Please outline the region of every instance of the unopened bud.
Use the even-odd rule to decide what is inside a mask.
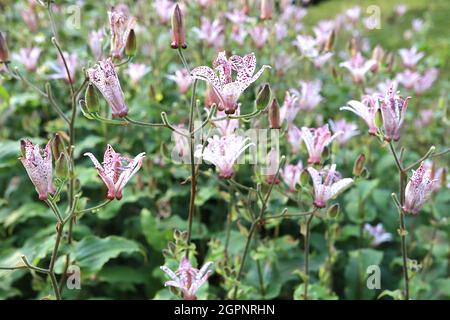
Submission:
[[[333,28],[330,33],[327,39],[327,41],[325,45],[324,50],[328,52],[329,51],[331,51],[334,43],[335,37],[335,31]]]
[[[395,55],[391,52],[387,55],[386,59],[387,67],[387,72],[391,72],[393,68],[395,60]]]
[[[300,176],[300,185],[304,187],[308,185],[310,177],[310,176],[307,170],[303,170]]]
[[[256,100],[256,108],[259,110],[263,110],[266,108],[270,101],[271,95],[271,89],[269,84],[267,83],[265,83],[258,93]]]
[[[66,158],[64,153],[61,153],[59,157],[56,159],[55,164],[55,172],[57,177],[62,179],[67,178],[68,174],[68,162]]]
[[[380,45],[378,45],[373,49],[372,56],[372,61],[373,59],[376,63],[372,66],[371,71],[375,73],[377,72],[382,62],[382,60],[384,56],[384,51]]]
[[[86,108],[88,113],[97,113],[99,110],[99,103],[98,98],[95,87],[90,83],[89,83],[86,90],[85,95],[85,100]]]
[[[353,58],[357,55],[358,51],[358,49],[357,42],[355,38],[352,38],[350,42],[349,48],[350,48],[351,57]]]
[[[273,6],[272,0],[261,0],[261,10],[260,19],[263,20],[269,20],[272,18]]]
[[[173,49],[177,49],[180,47],[184,49],[188,47],[187,46],[185,38],[185,32],[183,24],[183,16],[178,4],[176,4],[172,16],[172,39],[171,46]]]
[[[382,115],[380,110],[378,110],[375,116],[375,118],[374,122],[376,127],[378,128],[382,127],[383,123],[383,120]]]
[[[60,154],[64,152],[65,147],[64,143],[60,134],[56,133],[52,140],[51,151],[52,149],[53,158],[57,160],[60,155]]]
[[[244,15],[248,15],[250,10],[249,3],[248,5],[248,0],[242,0],[243,5],[242,6],[242,12]]]
[[[273,98],[271,105],[270,105],[268,114],[269,118],[269,123],[270,129],[280,129],[281,126],[280,121],[280,108],[276,98]]]
[[[335,204],[328,208],[327,212],[327,216],[334,219],[335,218],[337,217],[340,211],[340,207],[338,203]]]
[[[9,59],[9,52],[6,41],[1,31],[0,33],[0,62],[7,62]]]
[[[137,45],[136,42],[136,37],[134,29],[131,29],[127,38],[125,50],[125,54],[130,57],[131,56],[135,56],[136,52]]]
[[[357,158],[354,163],[353,170],[353,175],[356,176],[360,176],[362,171],[364,167],[365,160],[365,156],[364,154],[360,154]]]
[[[21,141],[20,139],[20,146],[21,156],[24,157],[26,156],[26,141],[22,139]]]

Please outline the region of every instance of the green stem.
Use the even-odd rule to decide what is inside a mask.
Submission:
[[[304,274],[305,278],[304,289],[304,300],[308,300],[308,295],[309,275],[309,261],[310,241],[310,227],[314,214],[311,214],[307,221],[306,226],[305,242],[304,251],[305,260],[304,263]]]
[[[194,157],[194,138],[192,134],[194,130],[194,110],[196,101],[195,101],[197,82],[197,80],[194,80],[190,107],[189,120],[189,130],[190,134],[189,139],[190,154],[191,176],[191,186],[189,206],[188,219],[188,232],[187,241],[189,246],[191,240],[192,226],[194,210],[195,206],[196,188],[197,177],[196,176],[196,167]],[[190,250],[186,250],[186,256],[187,258]]]

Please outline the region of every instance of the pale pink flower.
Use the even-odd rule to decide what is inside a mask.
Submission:
[[[334,54],[335,53],[330,52],[326,52],[319,55],[312,60],[314,65],[317,69],[321,69],[325,63],[329,61],[330,59]]]
[[[259,49],[263,48],[268,39],[269,35],[269,33],[268,29],[263,26],[259,25],[252,28],[248,30],[248,32],[253,41],[254,45]]]
[[[32,72],[36,70],[38,61],[41,53],[41,49],[37,47],[33,47],[31,48],[24,48],[20,49],[18,54],[13,54],[13,58],[14,58],[18,61],[24,64],[26,69],[28,72]]]
[[[356,55],[349,60],[344,62],[340,63],[340,66],[345,68],[350,71],[352,76],[353,82],[358,84],[363,82],[365,74],[370,71],[373,66],[377,64],[376,60],[370,59],[368,60],[364,59],[361,53],[357,51]]]
[[[415,32],[419,32],[423,29],[425,24],[423,20],[418,18],[414,19],[413,18],[412,24],[412,28]]]
[[[437,168],[436,162],[428,159],[423,162],[425,163],[424,164],[425,170],[430,170],[430,179],[436,181],[436,183],[433,183],[431,187],[432,187],[433,192],[435,192],[439,190],[445,183],[446,178],[445,176],[446,172],[446,168],[442,167]]]
[[[300,109],[300,107],[298,103],[298,98],[293,95],[291,95],[289,91],[286,91],[285,94],[284,102],[281,108],[280,109],[280,122],[286,121],[289,127],[292,123],[295,118]]]
[[[213,21],[210,20],[203,15],[201,18],[201,24],[200,28],[195,27],[193,30],[197,35],[199,39],[204,41],[209,47],[213,47],[217,48],[223,46],[224,38],[224,27],[221,22],[217,19]]]
[[[338,132],[332,135],[329,129],[328,124],[321,127],[315,128],[301,127],[301,137],[307,149],[309,156],[308,160],[308,164],[320,164],[322,154],[325,148],[338,136],[343,132]]]
[[[345,11],[345,14],[348,19],[351,23],[356,23],[360,19],[361,13],[361,7],[357,6],[350,8]]]
[[[280,21],[293,23],[292,24],[294,25],[294,29],[295,31],[299,31],[302,27],[301,21],[307,14],[307,10],[299,6],[290,4],[284,7],[282,14],[280,18]]]
[[[393,139],[397,142],[400,138],[400,130],[403,124],[406,113],[407,106],[410,98],[409,96],[405,99],[398,95],[393,89],[392,86],[388,91],[381,103],[380,107],[383,121],[384,131],[384,138],[386,141],[390,141]]]
[[[175,71],[175,75],[169,75],[167,78],[174,81],[177,84],[179,92],[182,94],[184,94],[188,91],[192,81],[191,77],[189,73],[186,69],[182,69]]]
[[[219,110],[224,110],[228,114],[233,114],[238,106],[237,102],[240,96],[247,87],[257,80],[265,69],[270,67],[264,64],[259,71],[254,74],[256,66],[256,59],[254,53],[247,54],[243,57],[236,55],[234,55],[229,58],[226,57],[225,51],[221,51],[218,55],[214,62],[213,61],[214,70],[207,66],[200,66],[191,71],[192,77],[208,82],[214,90],[220,100],[218,107]],[[233,69],[236,73],[235,81],[232,78],[232,73]],[[215,70],[218,70],[219,76],[216,74]]]
[[[378,131],[378,127],[375,123],[375,119],[379,108],[379,103],[378,99],[374,99],[368,102],[368,100],[361,102],[354,100],[347,102],[348,106],[344,106],[339,109],[342,110],[346,110],[350,111],[354,113],[360,117],[365,121],[369,128],[368,132],[372,135],[376,135]]]
[[[99,175],[107,187],[108,189],[107,198],[111,200],[115,198],[119,201],[122,197],[123,189],[135,173],[141,168],[143,160],[145,156],[145,152],[139,154],[133,159],[123,156],[119,153],[115,152],[111,145],[108,144],[104,154],[103,162],[101,165],[92,153],[85,153],[84,156],[88,156],[93,163]]]
[[[416,72],[409,69],[406,69],[402,72],[397,74],[395,79],[407,89],[412,89],[417,81],[419,80],[420,76],[420,74]]]
[[[48,142],[45,149],[41,149],[38,145],[34,145],[30,140],[26,139],[27,140],[21,140],[21,147],[24,151],[24,155],[19,158],[25,168],[30,179],[34,185],[39,195],[39,200],[47,200],[49,193],[53,193],[56,191],[52,181],[53,174],[52,173],[52,162],[51,141]]]
[[[342,179],[340,174],[336,170],[336,164],[332,164],[329,168],[324,168],[319,172],[312,167],[308,167],[307,169],[312,179],[314,191],[314,205],[318,208],[324,208],[329,200],[335,198],[353,183],[353,179],[347,178]]]
[[[231,38],[237,43],[242,46],[243,45],[248,34],[244,27],[240,26],[237,27],[232,29]]]
[[[106,60],[101,60],[93,67],[87,70],[88,77],[90,82],[93,83],[102,94],[111,108],[113,117],[125,117],[128,113],[128,108],[125,102],[125,100],[115,68],[111,58],[107,58]]]
[[[91,51],[94,56],[97,60],[101,58],[103,49],[101,48],[103,47],[104,33],[102,29],[98,30],[95,30],[90,32],[88,36],[88,44]]]
[[[197,0],[198,3],[201,7],[206,8],[212,5],[213,3],[214,5],[215,0]]]
[[[153,3],[153,8],[155,9],[157,16],[158,14],[159,19],[162,24],[166,24],[171,18],[175,4],[173,1],[167,0],[154,0]]]
[[[332,20],[321,20],[317,25],[313,27],[313,30],[315,35],[315,39],[318,45],[323,45],[327,42],[329,37],[331,33],[335,28],[335,22]]]
[[[56,72],[48,77],[51,79],[63,79],[67,83],[75,83],[75,77],[76,69],[78,65],[78,57],[76,53],[69,54],[68,52],[63,52],[64,60],[66,61],[67,67],[69,74],[68,74],[63,60],[59,54],[56,63],[53,63],[49,66]],[[70,79],[69,77],[70,74]]]
[[[208,139],[208,145],[203,149],[203,145],[198,145],[195,152],[195,157],[202,158],[206,161],[214,165],[218,169],[220,178],[224,179],[228,179],[232,177],[234,173],[233,166],[242,153],[253,144],[249,142],[250,138],[246,138],[233,134],[220,137],[216,135]]]
[[[420,52],[418,52],[417,47],[414,46],[409,49],[404,48],[399,50],[399,54],[402,60],[404,66],[408,68],[415,69],[416,65],[420,59],[421,60],[424,56],[424,53]]]
[[[416,127],[421,128],[426,126],[430,124],[433,120],[435,112],[431,109],[422,109],[419,111],[419,115],[417,119],[415,119],[414,123]]]
[[[288,128],[287,137],[288,143],[290,144],[292,153],[296,154],[298,153],[300,149],[301,137],[301,131],[297,126],[293,125],[292,125]]]
[[[296,190],[296,186],[300,181],[301,174],[303,170],[303,165],[301,161],[297,161],[299,162],[295,165],[291,164],[286,165],[284,169],[281,172],[281,176],[283,180],[287,185],[289,189],[290,192],[295,192]]]
[[[118,10],[114,8],[108,12],[109,21],[111,32],[110,48],[111,54],[114,58],[120,58],[122,55],[125,48],[127,39],[130,31],[136,27],[136,20],[134,17],[130,16],[122,10]]]
[[[367,222],[364,226],[364,230],[372,237],[372,240],[371,245],[375,247],[385,242],[387,242],[391,241],[393,237],[391,233],[386,232],[382,224],[380,223],[379,223],[375,226],[373,226],[368,223]]]
[[[311,110],[315,108],[324,98],[320,95],[321,87],[322,89],[322,84],[320,80],[315,80],[313,81],[300,81],[300,90],[291,89],[290,91],[293,96],[298,100],[299,107],[302,109]]]
[[[408,213],[417,214],[421,209],[426,201],[429,197],[433,191],[433,185],[438,181],[431,178],[431,169],[426,169],[424,163],[422,162],[417,170],[413,172],[412,176],[406,187],[405,192],[405,201],[404,205],[402,209]]]
[[[433,84],[436,80],[439,74],[439,70],[436,68],[431,68],[427,70],[426,70],[424,74],[420,76],[420,78],[414,84],[414,90],[417,95],[421,95],[422,94],[429,89],[430,89]]]
[[[398,82],[394,80],[388,79],[387,79],[383,81],[378,83],[377,86],[377,90],[380,92],[387,92],[391,86],[394,89],[392,90],[397,91],[398,86]]]
[[[311,36],[305,35],[298,35],[293,43],[297,48],[298,48],[302,55],[308,58],[316,58],[319,54],[318,44],[316,40],[316,39]]]
[[[293,58],[285,52],[281,52],[276,55],[276,56],[274,60],[274,68],[278,75],[284,75],[293,64]]]
[[[238,9],[234,9],[233,11],[227,12],[224,14],[227,19],[233,24],[233,27],[237,26],[241,26],[250,21],[250,19],[243,11]]]
[[[208,269],[210,269],[213,263],[211,262],[206,262],[200,270],[193,268],[187,257],[183,257],[180,264],[178,268],[175,272],[165,266],[159,267],[169,276],[171,280],[165,282],[165,286],[169,286],[180,289],[183,295],[183,300],[197,300],[196,294],[197,290],[207,281],[212,271]]]
[[[277,173],[279,166],[280,163],[279,150],[275,148],[271,148],[271,149],[267,155],[266,161],[267,165],[267,166],[265,174],[265,180],[267,184],[279,184],[280,182],[279,178],[277,177]]]
[[[352,122],[348,122],[344,119],[341,119],[336,121],[330,120],[329,121],[330,127],[333,133],[337,133],[339,132],[343,133],[339,135],[336,139],[340,145],[343,145],[347,143],[349,139],[359,134],[358,126],[354,123]]]
[[[288,28],[286,24],[280,21],[276,23],[274,27],[275,27],[275,37],[277,41],[281,41],[282,40],[288,36]]]
[[[150,71],[150,67],[149,67],[144,64],[132,63],[131,62],[125,72],[130,76],[130,77],[132,85],[136,86],[144,75],[145,75]]]
[[[20,13],[25,23],[31,32],[34,33],[38,31],[38,17],[33,7],[28,7],[21,10]]]
[[[217,120],[217,119],[224,118],[226,115],[225,111],[217,111],[216,116],[216,118],[213,118],[212,121],[213,122],[215,127],[218,129],[221,136],[232,135],[236,130],[239,126],[239,119],[229,119],[231,118],[221,120]],[[240,114],[240,110],[238,107],[234,115],[239,116]]]
[[[406,13],[408,8],[407,7],[405,4],[398,4],[395,8],[395,12],[397,16],[401,17]]]

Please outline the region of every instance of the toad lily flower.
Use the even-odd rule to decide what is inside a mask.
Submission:
[[[369,127],[368,131],[370,135],[376,135],[378,131],[378,128],[375,122],[376,117],[379,107],[379,103],[377,99],[373,99],[369,100],[365,100],[364,103],[354,100],[347,102],[348,106],[344,106],[339,109],[342,110],[346,110],[350,111],[354,113],[363,119]]]
[[[384,130],[384,139],[389,142],[393,139],[396,141],[398,141],[400,137],[400,130],[403,124],[409,99],[411,98],[407,96],[406,100],[395,93],[393,87],[391,86],[381,103],[380,109],[382,114]]]
[[[142,77],[146,75],[150,70],[150,67],[146,66],[145,64],[131,63],[130,63],[126,71],[125,72],[130,76],[131,82],[133,86],[137,86]]]
[[[319,172],[312,167],[308,167],[307,169],[311,177],[313,182],[314,192],[314,205],[318,208],[324,208],[328,200],[333,199],[341,193],[353,183],[353,179],[349,178],[341,179],[340,174],[336,170],[336,164],[332,164],[330,168],[326,169],[324,168]]]
[[[405,203],[402,209],[406,212],[416,214],[420,211],[426,201],[434,190],[434,184],[438,181],[431,178],[431,169],[426,169],[424,162],[422,162],[419,167],[415,172],[413,169],[413,174],[405,189]]]
[[[25,67],[28,72],[32,72],[36,70],[37,64],[38,61],[41,53],[41,49],[37,47],[34,47],[30,48],[21,48],[18,54],[13,54],[13,58],[21,62],[25,65]]]
[[[328,124],[318,128],[313,128],[301,127],[301,137],[305,144],[309,155],[308,162],[310,164],[319,164],[321,160],[321,156],[326,146],[327,146],[339,135],[343,132],[338,132],[332,135],[329,129]]]
[[[247,87],[257,80],[265,69],[271,67],[267,65],[263,65],[261,69],[255,74],[256,60],[254,53],[247,54],[243,57],[236,55],[227,58],[224,51],[219,53],[213,64],[215,70],[214,70],[207,66],[201,66],[194,69],[191,72],[192,77],[208,82],[216,93],[220,100],[218,107],[219,110],[224,110],[228,114],[233,114],[238,106],[237,102],[240,96]],[[232,80],[232,73],[233,69],[237,74],[235,80]],[[215,71],[216,69],[220,75],[218,77]]]
[[[198,158],[202,158],[216,166],[219,171],[219,178],[228,179],[232,177],[234,173],[233,166],[236,161],[243,152],[249,147],[255,144],[249,142],[250,138],[246,138],[233,134],[220,137],[216,135],[208,139],[208,144],[204,150],[202,145],[198,145],[194,155]]]
[[[376,61],[371,59],[369,60],[364,59],[360,52],[357,52],[356,55],[349,60],[344,62],[340,63],[340,67],[343,67],[350,71],[354,83],[359,84],[363,82],[365,74],[374,67],[377,63]]]
[[[185,94],[188,91],[192,81],[191,77],[189,73],[186,69],[181,69],[176,71],[174,75],[168,75],[167,78],[171,80],[176,82],[178,89],[181,94]]]
[[[180,264],[178,268],[175,272],[165,266],[159,267],[172,279],[166,282],[165,281],[165,286],[170,286],[175,288],[179,288],[182,292],[184,300],[197,300],[196,294],[197,290],[207,281],[212,271],[209,270],[213,263],[211,262],[206,262],[200,270],[192,267],[190,261],[185,257],[183,257]]]
[[[116,58],[120,58],[125,48],[128,36],[131,30],[135,28],[136,24],[136,20],[134,17],[128,16],[124,10],[116,10],[112,9],[114,10],[108,12],[109,21],[111,32],[111,53],[112,57]]]
[[[388,242],[392,240],[392,234],[386,232],[382,224],[380,223],[379,223],[375,226],[371,226],[371,225],[367,223],[364,225],[364,229],[372,238],[372,240],[371,245],[375,247],[381,244],[381,243]]]
[[[114,65],[110,57],[105,60],[99,61],[99,63],[93,67],[87,70],[88,77],[90,82],[93,83],[102,94],[107,101],[111,108],[113,117],[125,117],[128,113],[128,108],[126,104],[125,104],[123,91],[122,91]]]
[[[115,198],[119,201],[122,197],[122,191],[124,187],[135,173],[139,170],[142,165],[142,162],[145,156],[145,153],[140,153],[133,159],[125,157],[120,154],[115,152],[111,145],[108,144],[104,156],[102,166],[92,153],[85,153],[84,156],[88,156],[92,161],[100,177],[101,177],[108,189],[107,198],[111,200]]]
[[[56,191],[52,182],[52,158],[51,145],[52,141],[49,141],[43,151],[38,145],[34,145],[29,139],[25,140],[21,140],[21,146],[24,151],[24,155],[19,158],[25,168],[30,179],[34,185],[39,195],[39,200],[47,200],[48,196],[48,193],[53,193]]]
[[[403,62],[403,65],[407,68],[409,68],[414,69],[419,60],[423,58],[424,57],[424,53],[420,52],[418,52],[416,47],[414,45],[413,47],[409,49],[405,49],[405,48],[399,50],[399,54]]]
[[[297,183],[301,182],[300,181],[301,174],[303,170],[303,165],[301,161],[300,161],[295,165],[289,164],[285,166],[285,168],[281,171],[281,175],[284,182],[288,185],[290,193],[291,192],[295,192]]]

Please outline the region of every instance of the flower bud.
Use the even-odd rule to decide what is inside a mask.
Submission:
[[[373,49],[372,56],[372,60],[376,61],[376,64],[373,65],[371,69],[372,72],[376,73],[378,70],[382,62],[382,60],[384,56],[384,51],[380,45],[378,45]]]
[[[134,29],[131,29],[127,38],[125,50],[125,54],[128,56],[134,56],[136,53],[136,47],[137,49],[136,41],[136,37]]]
[[[263,20],[268,20],[272,19],[273,5],[272,0],[261,0],[261,10],[260,19]]]
[[[352,38],[350,42],[350,46],[349,46],[352,59],[353,58],[357,55],[358,51],[358,47],[357,42],[355,38]]]
[[[276,98],[273,98],[271,105],[270,105],[268,114],[269,116],[269,125],[271,129],[280,129],[281,126],[280,121],[280,108]]]
[[[176,4],[176,5],[173,12],[172,19],[172,39],[171,46],[173,49],[177,49],[180,47],[184,49],[188,47],[187,46],[185,38],[185,32],[183,24],[183,16],[178,4]]]
[[[242,6],[242,12],[244,15],[248,15],[250,10],[249,3],[248,5],[248,0],[242,0],[243,5]]]
[[[61,153],[60,155],[55,162],[55,172],[57,177],[62,179],[67,178],[68,174],[68,162],[66,158],[64,153]]]
[[[259,110],[263,110],[266,108],[270,101],[271,95],[271,89],[269,84],[267,83],[263,85],[263,86],[259,91],[256,100],[256,108]]]
[[[9,53],[6,41],[2,33],[0,31],[0,62],[7,62],[9,59]]]
[[[85,100],[86,108],[88,113],[97,113],[99,110],[99,103],[98,98],[95,87],[90,83],[89,83],[85,93]]]
[[[379,128],[381,128],[383,124],[383,120],[382,115],[380,111],[376,111],[378,112],[376,113],[374,122],[376,127]]]
[[[360,154],[356,160],[355,160],[353,168],[353,175],[356,176],[360,176],[364,167],[365,160],[365,156],[364,154]]]
[[[335,218],[337,217],[340,211],[340,207],[338,203],[335,204],[328,208],[327,212],[327,216],[334,219]]]
[[[22,139],[21,141],[20,139],[20,146],[21,156],[24,157],[26,156],[26,141]]]
[[[387,72],[391,72],[393,68],[395,60],[395,55],[391,52],[387,55],[386,59],[387,67]]]
[[[53,156],[54,159],[58,159],[59,155],[64,152],[65,147],[64,143],[60,134],[56,133],[52,140],[52,144],[51,148]]]
[[[300,176],[300,185],[303,187],[307,186],[309,182],[310,178],[310,176],[307,170],[303,170]]]
[[[335,31],[333,28],[330,33],[327,39],[327,41],[325,45],[324,50],[327,52],[331,51],[334,43],[335,37]]]

